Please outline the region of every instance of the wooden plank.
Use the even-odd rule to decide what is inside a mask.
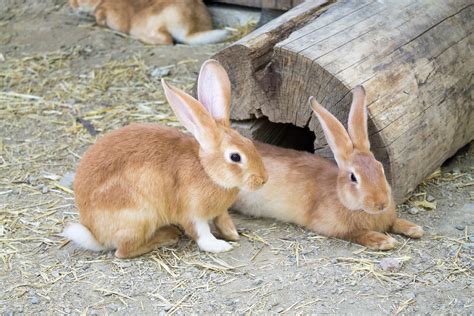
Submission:
[[[261,8],[262,6],[262,0],[207,0],[204,2],[209,3],[221,3],[235,5],[245,6],[250,7]]]
[[[282,10],[286,10],[284,11],[291,9],[293,6],[292,0],[262,0],[262,8],[271,9]]]
[[[306,0],[206,0],[205,3],[222,3],[227,4],[244,6],[258,8],[286,11],[304,2]]]

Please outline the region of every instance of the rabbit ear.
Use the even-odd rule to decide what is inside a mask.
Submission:
[[[353,99],[349,115],[348,126],[348,132],[353,143],[354,147],[362,151],[370,151],[370,145],[368,136],[367,121],[366,93],[362,85],[357,85],[353,90]]]
[[[226,126],[230,126],[230,111],[231,85],[228,76],[224,68],[216,61],[211,59],[206,61],[202,66],[199,74],[197,91],[198,95],[198,99],[217,122]]]
[[[319,121],[321,125],[324,132],[326,138],[331,149],[334,154],[336,161],[339,167],[342,167],[347,160],[349,155],[353,152],[353,146],[349,137],[345,129],[341,123],[328,111],[324,108],[316,101],[314,97],[310,97],[311,106]]]
[[[216,124],[204,107],[194,98],[183,91],[166,83],[164,79],[162,79],[162,84],[167,99],[174,112],[179,120],[188,131],[191,132],[204,150],[209,150],[213,148],[217,141],[218,133],[218,129]]]

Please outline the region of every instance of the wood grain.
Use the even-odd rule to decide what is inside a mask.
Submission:
[[[397,202],[401,201],[427,176],[461,147],[474,139],[473,82],[474,58],[473,54],[474,6],[470,0],[450,0],[442,1],[420,0],[379,1],[367,0],[356,1],[342,0],[335,3],[307,1],[215,55],[229,71],[233,88],[232,118],[237,121],[239,129],[249,136],[267,141],[284,138],[281,126],[269,123],[288,123],[311,130],[315,134],[314,147],[316,152],[327,157],[332,157],[319,124],[306,103],[311,94],[346,125],[351,96],[350,91],[353,86],[363,83],[368,94],[369,126],[372,148],[378,158],[383,162]]]

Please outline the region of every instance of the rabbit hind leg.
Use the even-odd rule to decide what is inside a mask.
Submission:
[[[177,228],[173,226],[166,226],[157,230],[153,236],[149,239],[145,239],[142,233],[131,229],[123,229],[115,234],[117,247],[115,254],[116,257],[123,259],[136,257],[149,252],[163,246],[168,246],[177,243],[181,234]]]

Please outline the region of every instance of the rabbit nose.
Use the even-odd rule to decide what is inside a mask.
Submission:
[[[264,185],[266,181],[266,178],[261,176],[256,175],[252,175],[251,177],[250,175],[249,181],[248,181],[251,188],[257,189]]]

